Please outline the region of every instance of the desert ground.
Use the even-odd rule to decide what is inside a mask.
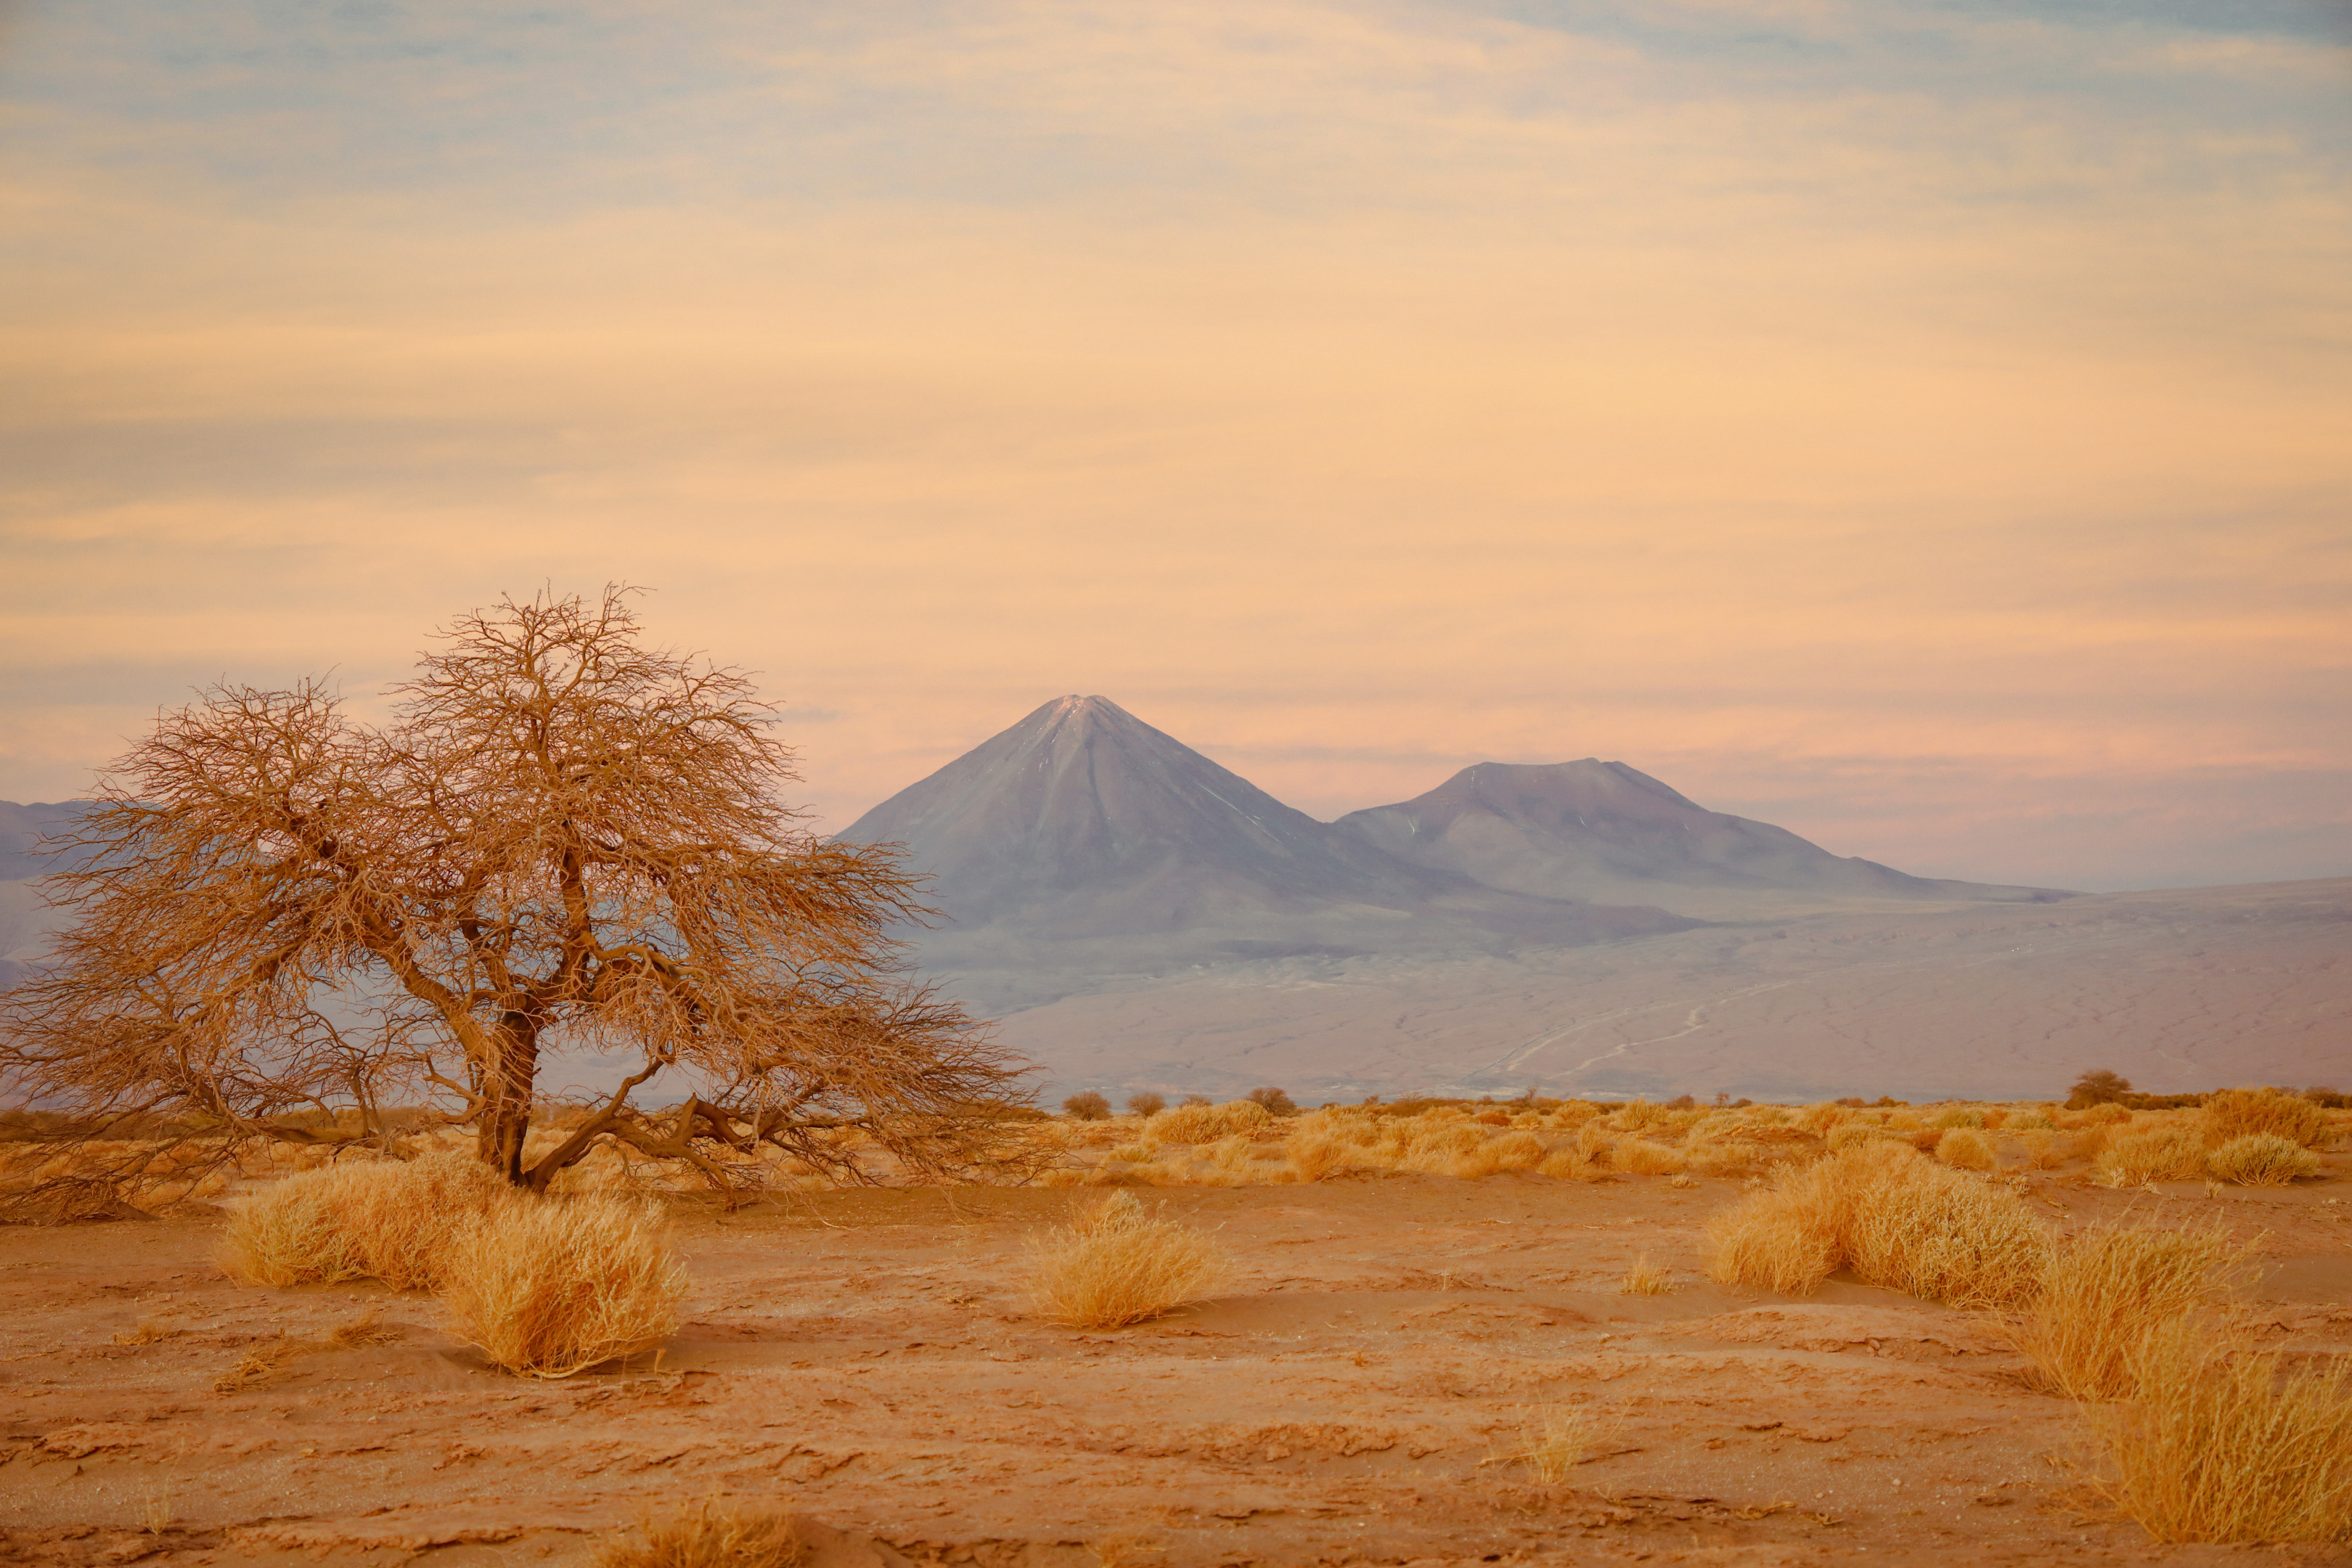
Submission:
[[[1805,1127],[1832,1131],[1834,1112],[1683,1113],[1602,1137],[1567,1115],[1437,1107],[1406,1145],[1296,1163],[1297,1124],[1260,1123],[1199,1147],[1148,1139],[1134,1118],[1040,1126],[1061,1165],[1032,1186],[788,1190],[731,1210],[681,1193],[666,1199],[692,1284],[680,1328],[656,1357],[553,1382],[502,1373],[455,1333],[435,1299],[363,1283],[273,1289],[234,1281],[215,1261],[229,1204],[279,1179],[266,1167],[141,1220],[0,1228],[0,1560],[38,1563],[583,1563],[651,1507],[706,1500],[791,1511],[822,1568],[941,1563],[1086,1568],[1242,1568],[1242,1564],[2241,1563],[2243,1547],[2160,1545],[2085,1489],[2098,1469],[2079,1405],[2034,1388],[1997,1314],[1939,1306],[1842,1275],[1801,1298],[1710,1281],[1702,1225],[1764,1181],[1750,1156],[1804,1157]],[[1990,1183],[2017,1194],[2056,1237],[2105,1219],[2221,1225],[2255,1247],[2260,1272],[2240,1299],[2264,1340],[2314,1357],[2352,1352],[2352,1164],[2338,1139],[2312,1177],[2277,1187],[2094,1180],[2099,1152],[2161,1110],[2065,1132],[2019,1107],[1991,1116]],[[1080,1331],[1041,1321],[1024,1286],[1041,1235],[1118,1190],[1212,1235],[1232,1272],[1207,1299],[1127,1329]],[[1562,1485],[1538,1484],[1524,1459],[1529,1435],[1563,1412],[1589,1422],[1589,1452]],[[1872,1135],[1934,1144],[1932,1108],[1853,1112]],[[2352,1563],[2352,1547],[2266,1548],[2264,1562]],[[1496,1169],[1504,1138],[1549,1149],[1542,1168]],[[305,1349],[257,1374],[237,1368],[287,1335]],[[1620,1285],[1646,1258],[1671,1289],[1630,1295]],[[1778,1129],[1780,1143],[1702,1143],[1740,1127]]]
[[[2108,1067],[2149,1090],[2185,1091],[2239,1082],[2329,1083],[2352,1058],[2352,880],[2339,879],[2085,896],[2053,904],[1978,904],[1825,913],[1499,957],[1296,957],[1114,984],[1005,1016],[999,1034],[1063,1089],[1198,1089],[1223,1097],[1270,1083],[1320,1100],[1421,1092],[1675,1097],[1721,1092],[1763,1099],[2011,1097],[2050,1093],[2084,1069]]]

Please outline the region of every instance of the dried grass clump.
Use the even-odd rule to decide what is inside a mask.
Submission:
[[[2267,1134],[2289,1140],[2305,1148],[2315,1148],[2329,1140],[2332,1131],[2325,1110],[2311,1100],[2266,1089],[2221,1090],[2206,1098],[2200,1117],[2203,1142],[2213,1148],[2251,1134]]]
[[[2158,1541],[2173,1542],[2338,1542],[2352,1536],[2352,1366],[2291,1365],[2284,1352],[2259,1348],[2246,1326],[2184,1314],[2148,1336],[2134,1352],[2128,1380],[2140,1391],[2134,1400],[2090,1408],[2093,1428],[2111,1473],[2099,1483],[2110,1500]]]
[[[798,1568],[809,1556],[789,1514],[777,1511],[739,1512],[726,1508],[715,1498],[664,1516],[647,1511],[638,1528],[638,1538],[604,1544],[594,1558],[596,1568]]]
[[[1350,1144],[1330,1132],[1320,1128],[1290,1133],[1282,1147],[1287,1162],[1301,1182],[1314,1183],[1347,1167],[1350,1157]]]
[[[1160,1112],[1144,1123],[1140,1131],[1144,1140],[1157,1144],[1213,1142],[1237,1133],[1252,1132],[1274,1120],[1265,1106],[1247,1100],[1214,1105],[1185,1104]]]
[[[660,1211],[647,1205],[613,1198],[533,1199],[518,1195],[505,1200],[467,1230],[448,1253],[442,1292],[457,1332],[507,1371],[535,1377],[561,1378],[653,1350],[674,1332],[689,1279],[675,1256]]]
[[[2094,1226],[2058,1245],[2043,1272],[2041,1293],[2011,1330],[2013,1342],[2036,1368],[2036,1378],[2044,1387],[2082,1401],[2113,1400],[2136,1395],[2135,1359],[2151,1335],[2218,1298],[2249,1251],[2216,1224],[2181,1228],[2149,1225]]]
[[[1982,1172],[1998,1169],[1999,1162],[1994,1142],[1986,1132],[1964,1127],[1948,1131],[1937,1142],[1936,1156],[1943,1163],[1956,1168]]]
[[[1618,1293],[1640,1295],[1659,1295],[1670,1293],[1674,1288],[1670,1278],[1665,1271],[1654,1266],[1645,1252],[1640,1256],[1620,1282]]]
[[[1113,1328],[1141,1321],[1205,1296],[1227,1276],[1226,1263],[1209,1237],[1188,1225],[1150,1213],[1129,1194],[1122,1190],[1081,1212],[1069,1225],[1048,1232],[1034,1247],[1028,1289],[1038,1317],[1073,1328]]]
[[[1681,1151],[1643,1138],[1627,1137],[1617,1141],[1612,1155],[1612,1162],[1619,1170],[1638,1174],[1674,1174],[1685,1170],[1686,1162]]]
[[[398,1290],[437,1288],[450,1247],[507,1190],[496,1173],[476,1159],[436,1153],[406,1163],[344,1163],[289,1175],[261,1193],[231,1205],[228,1224],[216,1258],[227,1273],[247,1282],[278,1288],[373,1278]]]
[[[1486,1463],[1506,1462],[1522,1465],[1538,1485],[1550,1489],[1566,1484],[1576,1468],[1592,1456],[1606,1434],[1601,1422],[1590,1409],[1575,1407],[1542,1406],[1523,1411],[1519,1447]]]
[[[2109,1187],[2135,1186],[2157,1181],[2191,1180],[2205,1173],[2205,1147],[2198,1127],[2176,1122],[2112,1137],[2092,1163],[2092,1179]]]
[[[2212,1174],[2222,1180],[2242,1185],[2284,1185],[2294,1180],[2316,1175],[2321,1164],[2316,1153],[2289,1138],[2269,1133],[2251,1133],[2230,1140],[2211,1151],[2206,1161]]]
[[[1517,1172],[1537,1169],[1548,1156],[1549,1150],[1541,1138],[1530,1131],[1516,1130],[1500,1135],[1486,1144],[1484,1151],[1498,1171]]]
[[[1955,1306],[2008,1308],[2030,1300],[2049,1251],[2046,1235],[2012,1192],[1920,1159],[1903,1143],[1889,1142],[1853,1146],[1801,1170],[1785,1171],[1771,1184],[1715,1215],[1706,1226],[1710,1275],[1719,1281],[1806,1294],[1839,1268],[1851,1267],[1863,1279]]]

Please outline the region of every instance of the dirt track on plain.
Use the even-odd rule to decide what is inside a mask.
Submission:
[[[1017,1282],[1034,1230],[1096,1195],[1084,1190],[850,1192],[680,1220],[682,1252],[697,1280],[683,1331],[657,1365],[537,1384],[495,1373],[445,1330],[436,1302],[363,1285],[277,1291],[232,1284],[209,1262],[218,1215],[0,1232],[0,1561],[32,1563],[577,1563],[644,1506],[709,1496],[787,1508],[811,1521],[819,1568],[972,1562],[992,1568],[1240,1568],[1243,1563],[1664,1563],[1754,1564],[2243,1561],[2242,1550],[2164,1547],[2089,1507],[2056,1463],[2079,1449],[2075,1407],[2028,1389],[1990,1321],[1849,1282],[1801,1300],[1724,1290],[1700,1277],[1699,1225],[1738,1184],[1394,1175],[1296,1186],[1161,1190],[1143,1196],[1219,1233],[1238,1270],[1217,1300],[1133,1330],[1075,1332],[1032,1321]],[[2125,1209],[2224,1217],[2263,1242],[2267,1278],[2252,1297],[2273,1331],[2313,1350],[2352,1350],[2352,1210],[2340,1180],[2214,1200],[2186,1184],[2158,1199],[2035,1177],[2035,1205],[2062,1225]],[[1610,1435],[1568,1489],[1547,1494],[1509,1459],[1528,1409],[1590,1406]],[[282,1333],[308,1340],[373,1310],[398,1337],[387,1344],[297,1356],[276,1380],[228,1394],[212,1386],[251,1349]],[[1644,1252],[1676,1281],[1664,1297],[1619,1295],[1617,1279]],[[2345,1548],[2300,1548],[2264,1561],[2352,1563]]]

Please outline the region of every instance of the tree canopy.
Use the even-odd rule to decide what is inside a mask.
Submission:
[[[950,1173],[988,1157],[991,1107],[1018,1094],[1018,1069],[962,1010],[907,978],[892,925],[928,915],[894,847],[818,839],[777,794],[797,780],[768,706],[743,673],[645,647],[624,589],[593,601],[547,594],[459,617],[391,696],[388,721],[362,723],[316,680],[273,691],[222,685],[172,712],[113,766],[71,841],[79,861],[46,884],[73,915],[51,964],[0,1005],[0,1076],[26,1100],[101,1117],[171,1111],[231,1133],[312,1136],[291,1113],[357,1107],[363,1126],[403,1095],[476,1129],[480,1156],[517,1184],[539,1189],[604,1141],[694,1163],[717,1185],[738,1184],[762,1143],[841,1177],[869,1174],[850,1144],[868,1141],[919,1173]],[[524,1159],[543,1058],[620,1054],[628,1068],[557,1146]],[[656,1112],[635,1103],[656,1086],[688,1088],[684,1103]]]

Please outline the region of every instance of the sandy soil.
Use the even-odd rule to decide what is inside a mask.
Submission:
[[[972,1563],[991,1568],[1241,1568],[1244,1563],[1658,1563],[1756,1564],[2243,1561],[2242,1550],[2163,1547],[2083,1503],[2062,1465],[2080,1442],[2074,1406],[2028,1390],[1990,1322],[1850,1282],[1801,1300],[1732,1292],[1701,1279],[1698,1226],[1737,1183],[1384,1175],[1297,1186],[1161,1190],[1142,1195],[1220,1233],[1238,1272],[1219,1300],[1122,1332],[1066,1331],[1028,1319],[1017,1286],[1036,1228],[1097,1195],[1082,1190],[852,1191],[680,1219],[682,1251],[698,1282],[684,1331],[656,1366],[539,1384],[492,1373],[444,1329],[435,1302],[359,1286],[276,1291],[233,1285],[210,1262],[219,1215],[0,1232],[0,1558],[25,1563],[578,1563],[644,1505],[720,1494],[789,1508],[809,1521],[820,1568]],[[2312,1349],[2352,1350],[2352,1205],[2341,1178],[2292,1190],[2128,1194],[2035,1176],[2032,1200],[2056,1222],[2137,1210],[2223,1217],[2262,1243],[2269,1275],[2252,1295],[2273,1331]],[[1529,1407],[1590,1407],[1612,1433],[1569,1491],[1547,1495],[1507,1459]],[[251,1347],[283,1332],[305,1337],[379,1310],[395,1342],[300,1357],[275,1382],[225,1394],[212,1386]],[[1643,1252],[1677,1282],[1664,1297],[1619,1295],[1614,1284]],[[2300,1548],[2262,1561],[2352,1563],[2352,1549]]]
[[[1654,1096],[1733,1094],[1795,1101],[1846,1095],[1995,1099],[2056,1094],[2085,1068],[2111,1068],[2153,1093],[2241,1083],[2332,1084],[2352,1058],[2352,879],[2076,898],[2053,905],[1969,905],[1935,911],[1836,913],[1493,959],[1288,959],[1104,989],[1007,1016],[1003,1041],[1038,1062],[1057,1089],[1198,1091],[1221,1099],[1278,1083],[1304,1100],[1418,1093]]]

